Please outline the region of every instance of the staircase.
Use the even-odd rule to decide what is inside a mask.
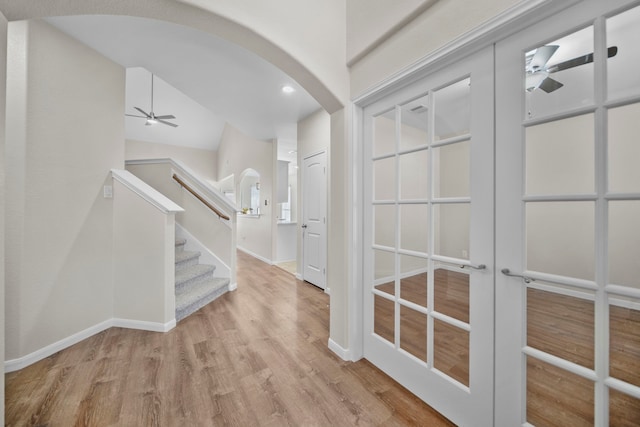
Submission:
[[[186,239],[176,239],[175,244],[175,271],[176,321],[179,321],[198,310],[228,291],[228,286],[230,282],[230,278],[224,278],[214,277],[215,266],[209,265],[199,264],[200,252],[190,251],[185,250]]]

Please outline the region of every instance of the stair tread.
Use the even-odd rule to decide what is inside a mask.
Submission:
[[[176,238],[175,240],[175,244],[176,248],[178,246],[185,245],[187,240],[184,238]]]
[[[175,254],[175,262],[176,264],[180,262],[188,260],[199,257],[201,253],[197,251],[182,251]]]
[[[214,293],[229,284],[230,280],[229,278],[212,278],[212,279],[199,283],[191,287],[187,291],[176,295],[176,312]]]
[[[201,264],[197,264],[175,272],[175,283],[176,287],[184,283],[196,278],[210,274],[214,272],[216,267],[212,265]]]

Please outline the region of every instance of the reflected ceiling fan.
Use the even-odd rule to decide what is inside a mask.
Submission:
[[[550,74],[593,62],[593,53],[591,53],[552,65],[547,64],[559,47],[558,45],[546,45],[538,48],[532,53],[528,54],[525,59],[526,83],[525,87],[527,92],[532,92],[537,89],[542,89],[545,93],[550,93],[562,87],[564,85],[548,76]],[[615,56],[618,51],[617,46],[608,47],[608,58]]]
[[[154,94],[153,87],[154,76],[155,75],[151,74],[151,108],[149,114],[140,108],[134,106],[134,108],[144,115],[143,116],[130,114],[125,114],[125,116],[141,118],[147,119],[146,120],[145,126],[150,126],[157,123],[161,123],[170,126],[174,127],[178,127],[178,125],[167,121],[165,120],[171,119],[175,119],[175,116],[171,115],[165,115],[155,116],[153,109],[153,98]]]

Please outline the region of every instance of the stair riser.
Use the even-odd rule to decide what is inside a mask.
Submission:
[[[199,257],[196,257],[188,259],[178,262],[175,263],[175,270],[176,272],[181,271],[191,266],[197,265],[199,262]]]
[[[206,305],[210,303],[228,291],[228,285],[208,294],[202,298],[195,302],[184,307],[176,307],[176,321],[179,321],[190,315]]]
[[[175,287],[175,293],[180,294],[188,290],[192,287],[201,283],[209,280],[213,278],[213,272],[209,272],[204,274],[194,277],[180,283],[176,282]]]

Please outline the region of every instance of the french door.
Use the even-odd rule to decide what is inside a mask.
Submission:
[[[638,2],[587,0],[496,44],[496,236],[496,426],[532,425],[547,426],[640,426],[640,43],[640,9]]]
[[[364,109],[364,319],[364,356],[458,425],[490,426],[493,422],[493,315],[494,311],[493,270],[493,49],[486,49],[461,61],[431,73],[426,77]]]

